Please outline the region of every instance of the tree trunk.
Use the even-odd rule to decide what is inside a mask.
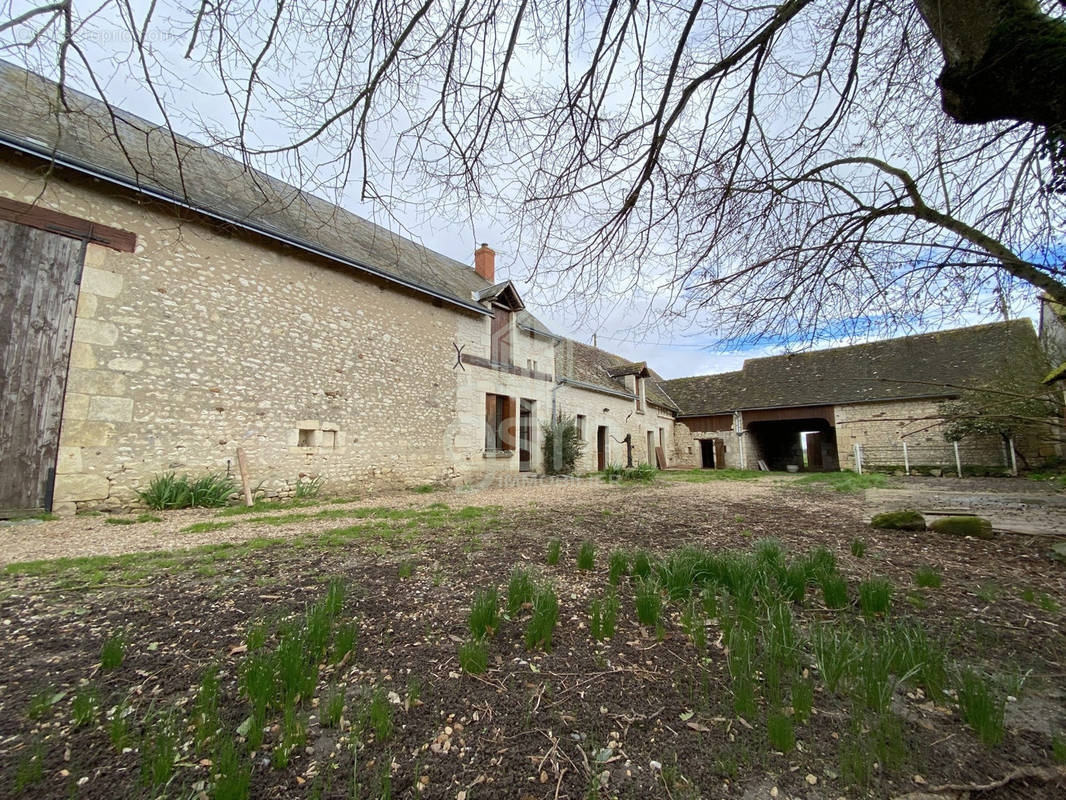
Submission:
[[[938,80],[944,111],[957,121],[966,124],[983,124],[999,120],[1013,120],[1032,123],[1060,133],[1066,126],[1066,22],[1043,14],[1034,0],[915,0],[916,5],[942,52],[946,62]]]

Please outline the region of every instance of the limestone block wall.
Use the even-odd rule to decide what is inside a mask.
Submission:
[[[673,466],[674,440],[674,418],[672,414],[649,404],[644,413],[637,413],[635,400],[564,384],[559,386],[556,395],[557,407],[561,413],[572,416],[582,415],[586,417],[585,430],[586,444],[575,470],[578,474],[597,471],[597,430],[600,425],[608,428],[607,463],[624,466],[626,462],[626,446],[622,443],[627,434],[631,435],[634,465],[654,462],[648,451],[647,436],[651,432],[657,446],[661,441],[668,462]]]
[[[725,467],[733,469],[758,469],[757,461],[760,456],[754,438],[749,434],[737,435],[732,427],[708,431],[692,429],[702,427],[694,424],[690,427],[684,420],[678,420],[675,427],[674,437],[677,465],[692,469],[702,468],[700,439],[721,439],[725,446]]]
[[[290,488],[300,475],[323,475],[331,487],[343,492],[387,483],[437,481],[453,476],[457,464],[445,447],[461,400],[453,343],[460,325],[479,318],[374,283],[360,276],[239,234],[225,235],[194,220],[181,221],[162,206],[148,206],[87,180],[42,179],[36,165],[12,160],[0,163],[0,194],[137,233],[136,253],[121,253],[93,245],[88,248],[75,325],[55,491],[57,509],[128,504],[154,474],[235,470],[235,449],[241,445],[248,454],[252,481],[276,492]]]
[[[841,469],[856,469],[854,445],[858,443],[864,446],[864,461],[869,466],[894,466],[903,464],[902,442],[907,441],[910,464],[915,465],[938,466],[955,464],[954,447],[943,438],[943,425],[938,415],[939,399],[920,399],[834,406],[837,440]],[[964,466],[1004,466],[1007,462],[1007,455],[999,437],[979,437],[960,442],[960,455]]]

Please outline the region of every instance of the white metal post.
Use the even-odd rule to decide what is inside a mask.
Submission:
[[[854,446],[854,452],[857,474],[863,474],[862,457],[862,449],[861,444],[857,443]]]
[[[1009,449],[1011,468],[1012,475],[1017,477],[1018,471],[1013,439],[1012,436],[1009,440]]]
[[[958,477],[961,478],[962,476],[962,469],[960,456],[958,442],[953,442],[954,447],[954,451]]]
[[[909,458],[907,444],[905,440],[902,443],[904,463],[905,469],[905,474],[909,476]]]

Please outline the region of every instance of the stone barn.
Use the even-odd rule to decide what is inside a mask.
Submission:
[[[748,359],[740,371],[665,381],[661,389],[679,406],[675,462],[693,467],[759,468],[825,470],[856,469],[856,444],[867,466],[899,468],[918,465],[940,471],[956,463],[954,445],[944,440],[940,405],[981,389],[1037,387],[1048,368],[1031,321],[1018,320],[789,355]],[[1012,460],[999,436],[963,440],[960,460],[970,467],[1009,468]],[[1055,455],[1055,445],[1035,433],[1014,445],[1020,452],[1038,459]]]

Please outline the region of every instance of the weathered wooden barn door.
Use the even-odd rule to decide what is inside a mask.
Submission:
[[[806,439],[805,443],[807,456],[808,469],[812,471],[823,471],[822,436],[820,432],[802,434]]]
[[[714,439],[714,463],[716,469],[723,469],[726,467],[725,460],[725,442],[721,439]]]
[[[51,510],[53,487],[70,350],[85,245],[83,241],[0,220],[0,517],[38,510]]]

